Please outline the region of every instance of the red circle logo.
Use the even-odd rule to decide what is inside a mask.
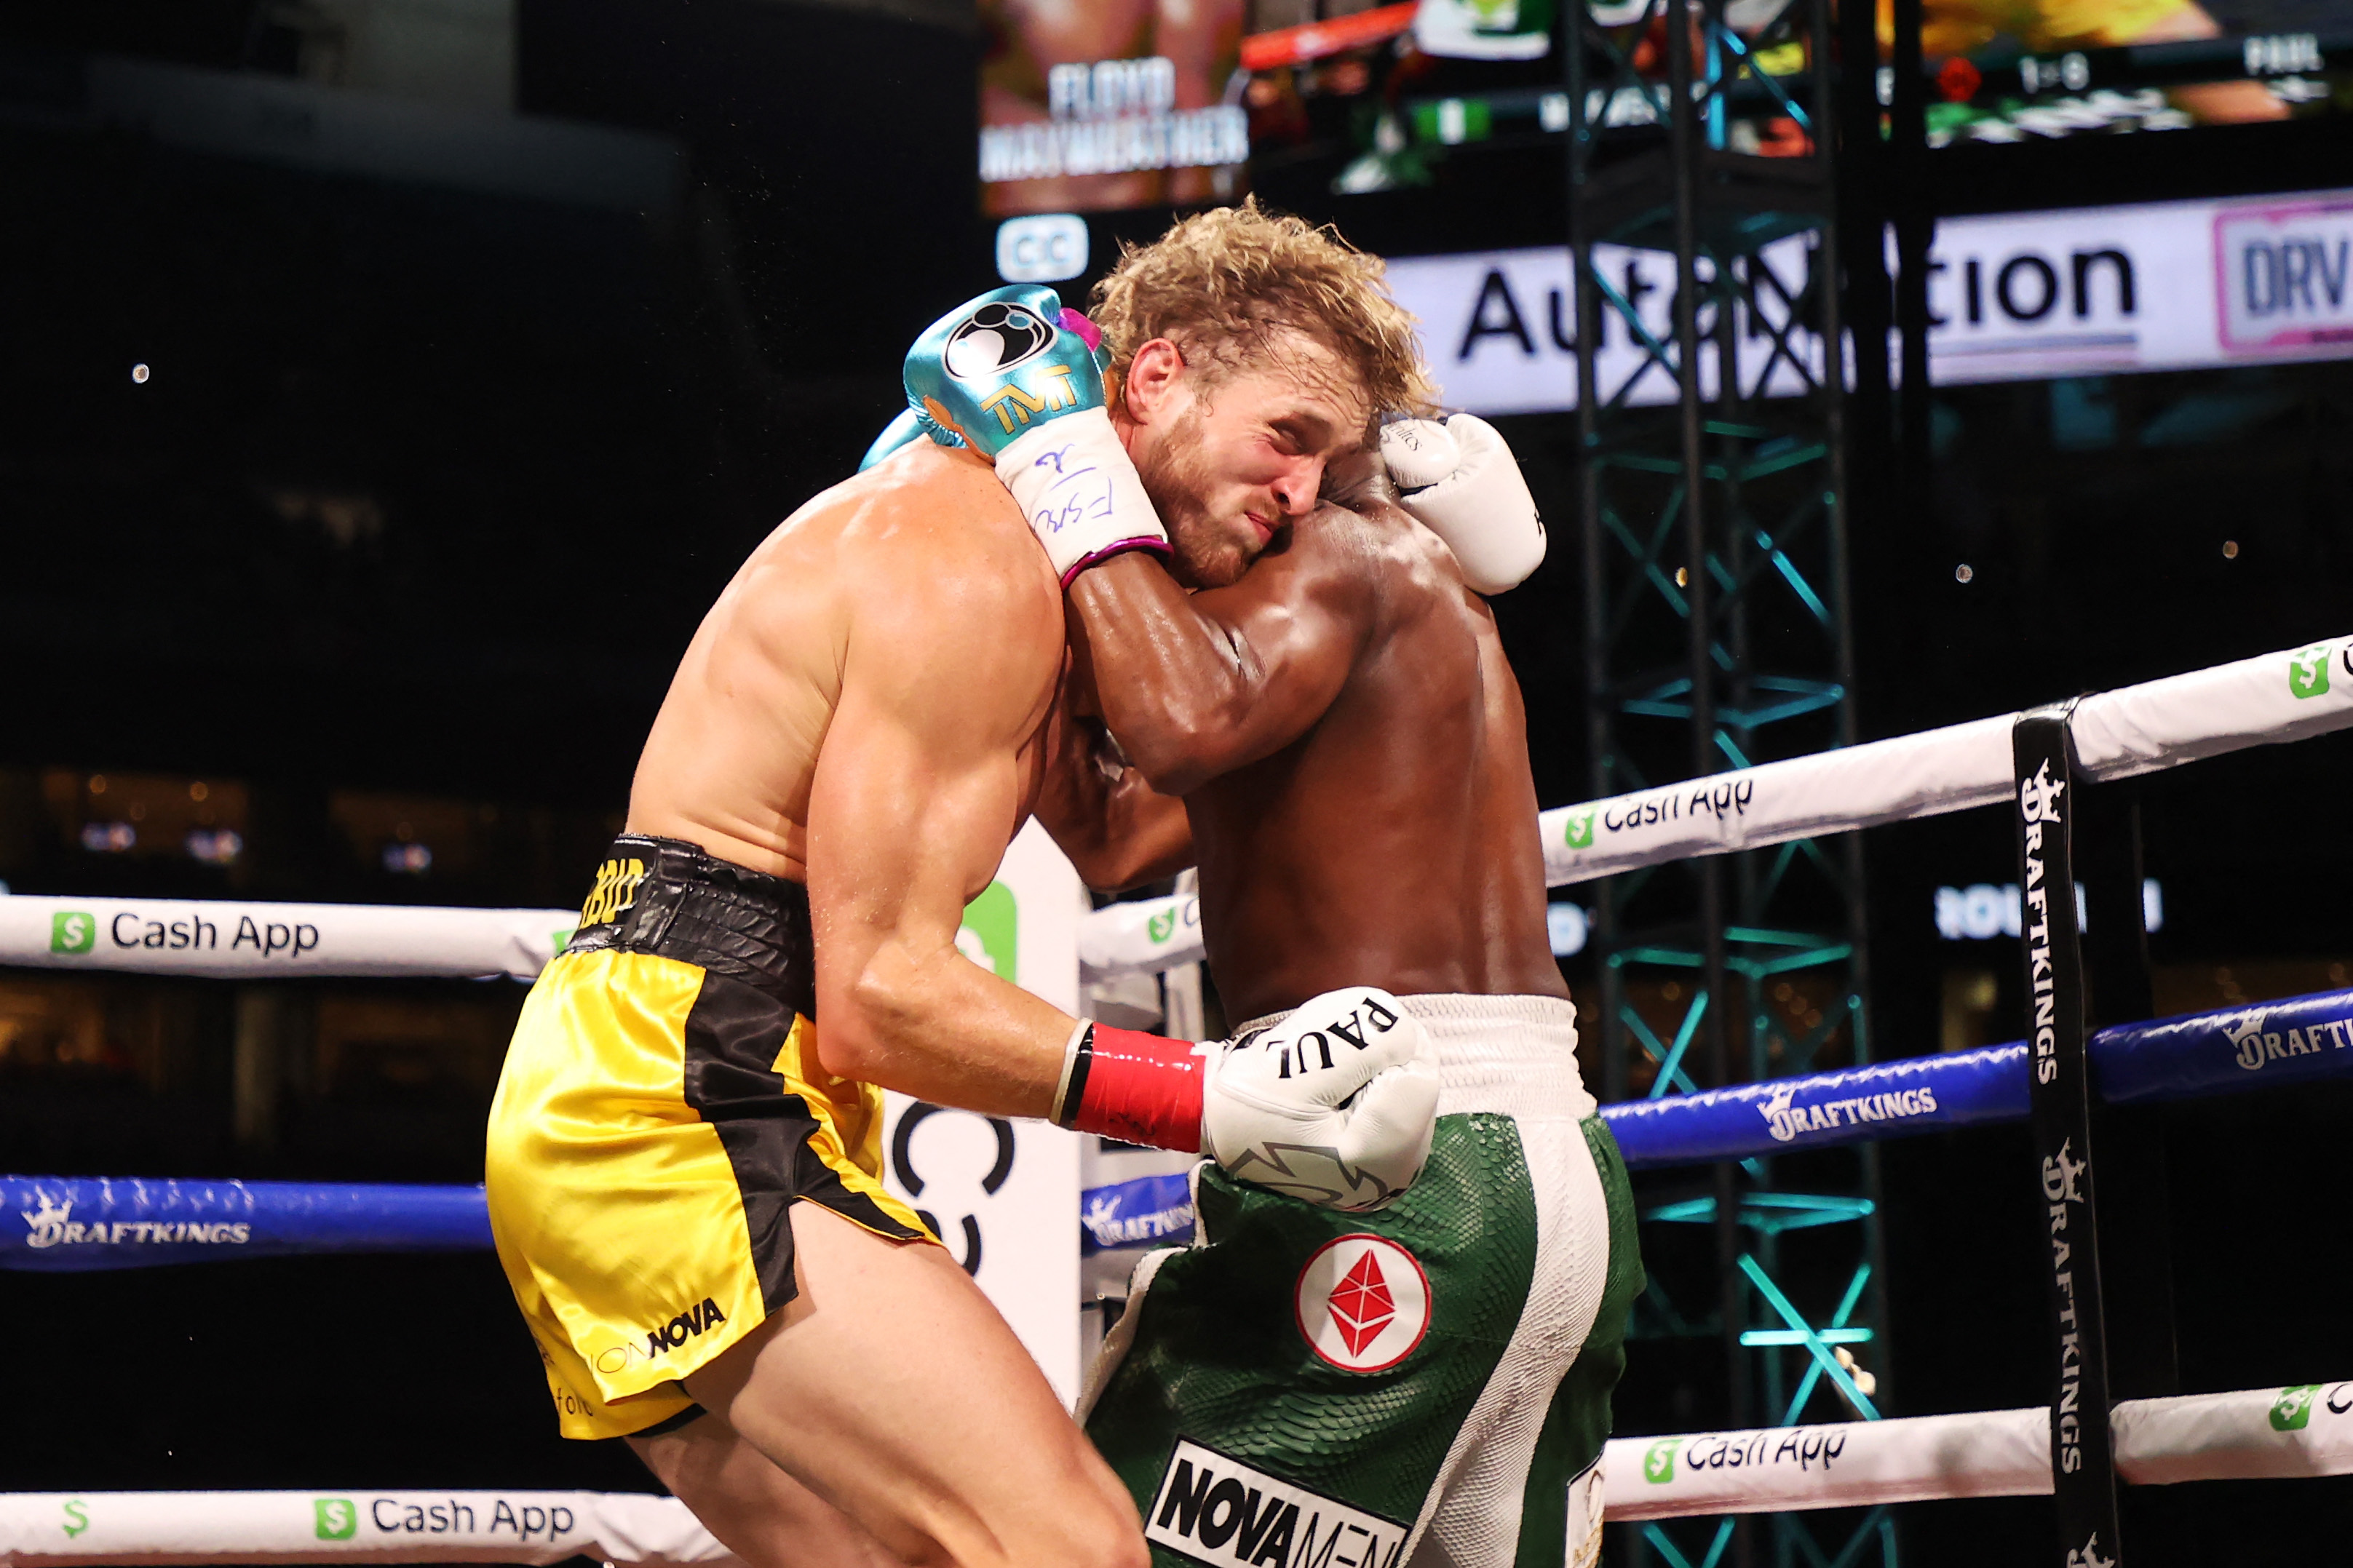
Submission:
[[[1295,1321],[1303,1339],[1319,1358],[1342,1371],[1377,1373],[1398,1364],[1415,1350],[1429,1329],[1431,1293],[1426,1275],[1414,1256],[1391,1240],[1357,1232],[1336,1238],[1314,1253],[1300,1272],[1294,1290]]]

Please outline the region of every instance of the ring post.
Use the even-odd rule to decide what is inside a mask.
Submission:
[[[2064,1568],[2117,1568],[2121,1555],[2111,1431],[2093,1169],[2084,975],[2071,834],[2078,799],[2071,703],[2020,714],[2011,731],[2018,806],[2030,1045],[2030,1103],[2040,1187],[2049,1218],[2052,1350],[2051,1464]]]

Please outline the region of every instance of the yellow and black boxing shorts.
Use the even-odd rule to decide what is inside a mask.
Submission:
[[[614,842],[570,942],[540,976],[522,1009],[490,1115],[485,1176],[497,1253],[542,1355],[565,1436],[602,1439],[681,1424],[697,1412],[681,1382],[796,1297],[791,1205],[812,1201],[894,1242],[932,1239],[921,1220],[881,1184],[881,1093],[872,1086],[828,1075],[816,1058],[813,930],[804,886],[719,860],[687,842],[627,835]]]

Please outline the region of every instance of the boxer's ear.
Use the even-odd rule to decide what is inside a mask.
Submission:
[[[1166,338],[1155,338],[1139,346],[1132,357],[1120,388],[1120,403],[1131,420],[1139,425],[1151,425],[1173,410],[1187,368],[1181,348]]]

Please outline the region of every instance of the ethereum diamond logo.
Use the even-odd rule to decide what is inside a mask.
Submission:
[[[1299,1276],[1295,1291],[1296,1321],[1302,1335],[1317,1357],[1335,1367],[1358,1373],[1382,1371],[1405,1360],[1419,1345],[1429,1325],[1430,1304],[1428,1279],[1411,1253],[1388,1238],[1359,1232],[1327,1243],[1312,1256]]]
[[[1395,1304],[1375,1251],[1365,1250],[1326,1302],[1328,1313],[1352,1354],[1361,1356],[1368,1344],[1395,1317]]]

